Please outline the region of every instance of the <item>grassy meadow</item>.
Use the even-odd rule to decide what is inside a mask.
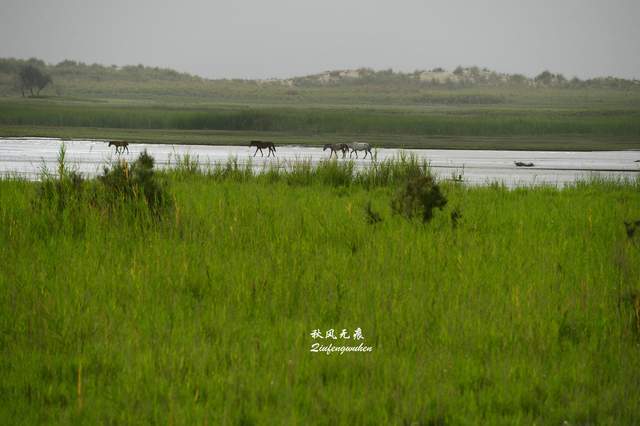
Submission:
[[[392,212],[392,201],[409,176],[428,174],[426,167],[406,158],[381,164],[354,175],[351,163],[323,162],[316,170],[302,163],[290,171],[267,170],[258,176],[231,163],[203,172],[187,157],[175,169],[156,174],[144,166],[111,165],[120,172],[86,182],[62,167],[61,178],[46,175],[40,183],[8,179],[0,180],[0,320],[0,418],[3,424],[438,424],[635,424],[640,415],[637,393],[640,376],[640,230],[630,239],[622,222],[640,219],[640,181],[590,181],[562,189],[543,187],[509,190],[502,186],[468,187],[450,182],[439,183],[448,203],[427,223]],[[312,330],[361,330],[369,353],[312,353]],[[127,184],[151,180],[152,188]]]

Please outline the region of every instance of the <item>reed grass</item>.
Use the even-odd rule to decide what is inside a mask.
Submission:
[[[0,126],[51,126],[65,128],[84,127],[114,129],[159,129],[279,132],[303,132],[315,134],[359,133],[370,134],[479,136],[558,135],[579,135],[633,137],[640,136],[640,117],[636,109],[597,111],[590,113],[575,110],[491,109],[452,111],[405,111],[363,110],[335,107],[331,108],[239,107],[180,108],[174,107],[120,106],[93,104],[14,102],[0,102]]]

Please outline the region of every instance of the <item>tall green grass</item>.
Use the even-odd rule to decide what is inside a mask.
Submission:
[[[498,186],[472,188],[456,184],[440,185],[449,203],[426,224],[393,213],[390,205],[403,174],[415,166],[386,165],[390,178],[346,178],[346,167],[328,161],[315,170],[301,164],[288,171],[254,174],[232,162],[207,173],[181,159],[183,167],[164,174],[174,206],[157,221],[124,200],[119,215],[86,203],[57,211],[36,204],[40,183],[0,179],[0,423],[5,424],[516,424],[633,424],[640,414],[636,391],[640,376],[639,333],[633,303],[640,289],[640,241],[627,236],[622,221],[640,217],[640,182],[589,181],[562,190],[544,187],[511,190]],[[372,353],[311,354],[312,329],[361,329]],[[381,220],[368,220],[373,210]]]
[[[372,160],[371,164],[361,169],[356,169],[354,161],[321,160],[315,165],[309,160],[277,160],[273,162],[264,164],[261,168],[256,169],[251,161],[242,164],[234,157],[222,162],[206,163],[200,163],[199,158],[189,154],[179,155],[174,155],[170,163],[171,167],[164,172],[175,179],[181,180],[194,176],[200,176],[217,181],[226,181],[245,182],[249,180],[266,183],[284,182],[290,185],[308,185],[317,184],[337,187],[344,186],[358,185],[368,189],[376,187],[398,185],[404,183],[408,178],[418,176],[426,176],[431,174],[428,162],[424,159],[420,160],[414,155],[402,152],[397,156],[380,161]]]

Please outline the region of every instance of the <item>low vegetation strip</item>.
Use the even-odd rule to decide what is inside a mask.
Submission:
[[[231,108],[182,109],[173,107],[158,108],[139,106],[135,107],[4,101],[0,105],[0,125],[144,129],[210,130],[300,132],[321,134],[344,133],[373,133],[409,135],[504,136],[533,135],[564,135],[640,137],[640,113],[634,110],[629,111],[619,110],[606,113],[578,114],[572,111],[533,111],[473,110],[457,112],[435,112],[397,111],[315,108]]]
[[[68,169],[49,178],[66,183],[43,194],[44,183],[0,179],[0,369],[0,418],[29,423],[93,423],[258,424],[288,423],[409,424],[514,424],[633,424],[640,414],[636,391],[640,376],[640,231],[633,228],[640,217],[640,181],[590,181],[562,189],[543,187],[508,190],[498,185],[478,188],[429,181],[425,191],[412,189],[429,170],[408,160],[356,179],[331,161],[321,168],[254,175],[231,164],[203,175],[192,160],[183,157],[175,169],[157,174],[149,160],[105,171],[105,178],[82,182]],[[401,214],[415,209],[398,209],[398,197],[411,192],[438,200],[431,218]],[[364,340],[319,340],[316,330],[348,330]],[[312,353],[313,346],[366,347],[372,350]],[[47,194],[64,194],[65,203],[50,202]],[[164,200],[159,211],[148,200]],[[117,195],[94,198],[93,192]]]

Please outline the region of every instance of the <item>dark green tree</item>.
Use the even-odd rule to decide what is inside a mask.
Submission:
[[[53,82],[50,76],[44,73],[37,67],[31,64],[28,64],[21,67],[18,74],[20,86],[23,97],[25,96],[25,91],[29,91],[32,96],[39,96],[41,90],[45,88],[49,84]]]
[[[554,78],[554,76],[550,71],[546,70],[545,70],[535,77],[534,80],[537,83],[545,85],[549,85],[553,82]]]

